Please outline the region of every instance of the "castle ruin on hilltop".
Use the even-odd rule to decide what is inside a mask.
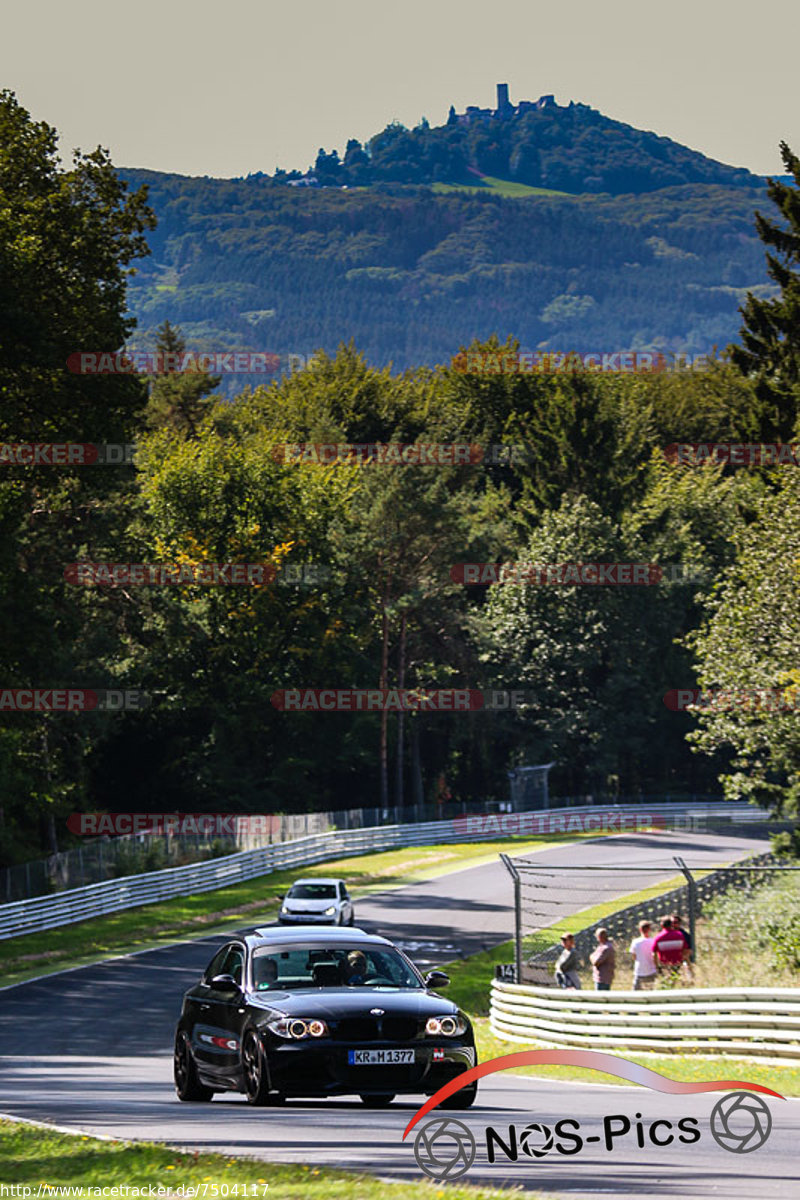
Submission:
[[[516,105],[510,104],[507,83],[497,83],[497,105],[495,109],[481,107],[473,105],[468,106],[463,114],[457,114],[452,105],[447,124],[469,124],[476,120],[505,119],[531,111],[557,107],[553,94],[542,95],[537,101],[521,101]]]

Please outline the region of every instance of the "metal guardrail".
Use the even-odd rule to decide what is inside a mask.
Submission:
[[[36,897],[0,906],[0,940],[53,928],[134,907],[224,887],[287,868],[376,851],[416,845],[491,840],[505,831],[493,829],[482,834],[467,828],[463,817],[452,820],[327,832],[206,861],[97,883],[46,896]],[[671,817],[684,821],[690,817],[726,818],[736,822],[765,821],[766,814],[746,804],[672,804],[665,806],[625,806],[625,813],[648,817],[667,808]],[[570,808],[570,818],[584,813],[617,812],[616,806]]]
[[[86,829],[83,842],[43,858],[0,867],[0,905],[131,875],[164,869],[326,832],[412,824],[468,816],[465,803],[450,801],[390,808],[363,808],[301,813],[241,814],[161,814],[176,821],[155,831],[143,826],[135,832],[113,835],[113,814],[92,814],[100,820],[100,832],[92,834]],[[602,795],[561,797],[544,806],[505,801],[489,801],[484,818],[502,819],[534,812],[613,805],[623,811],[629,806],[684,804],[726,804],[721,796],[695,794],[676,796],[665,795],[615,796]],[[148,814],[126,814],[130,817],[146,818]],[[211,818],[210,828],[202,819]]]
[[[491,987],[490,1026],[497,1038],[517,1042],[535,1042],[550,1046],[603,1048],[629,1051],[719,1053],[757,1058],[800,1059],[800,991],[795,989],[751,988],[677,989],[650,992],[640,991],[595,992],[575,990],[555,994],[551,989],[494,980]]]

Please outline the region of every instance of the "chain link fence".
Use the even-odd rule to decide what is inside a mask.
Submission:
[[[276,814],[241,814],[215,824],[223,826],[212,832],[146,832],[116,836],[85,836],[81,844],[41,859],[0,868],[0,904],[58,892],[131,875],[204,861],[245,850],[253,850],[335,830],[348,831],[453,819],[466,813],[466,803],[443,802],[429,805],[411,805],[400,808],[359,808],[338,811]],[[511,810],[511,802],[494,802],[483,806],[486,812]]]
[[[797,864],[780,862],[771,852],[748,857],[729,867],[690,870],[680,857],[673,858],[676,870],[685,876],[686,883],[622,909],[614,909],[614,895],[620,892],[619,873],[637,872],[644,881],[648,872],[664,875],[666,865],[605,867],[540,865],[524,859],[500,856],[513,881],[515,904],[515,978],[518,983],[555,986],[553,967],[563,948],[559,940],[563,933],[572,932],[579,957],[585,960],[597,944],[595,935],[598,928],[605,927],[618,947],[638,935],[638,921],[649,920],[655,928],[663,916],[676,911],[688,919],[689,931],[695,944],[695,921],[709,901],[732,888],[754,888],[770,879],[774,872],[800,869]],[[604,893],[607,898],[608,910],[590,924],[576,930],[575,908],[586,898],[585,908],[604,905]]]

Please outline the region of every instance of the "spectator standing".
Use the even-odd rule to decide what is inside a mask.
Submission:
[[[661,922],[661,932],[653,939],[653,950],[658,972],[668,972],[674,978],[678,973],[689,952],[687,941],[680,929],[672,929],[672,917],[664,917]]]
[[[657,970],[653,950],[653,939],[650,922],[643,920],[638,925],[639,935],[631,941],[629,951],[634,961],[633,972],[633,990],[649,990],[653,988],[657,977]]]
[[[692,968],[693,952],[693,942],[690,933],[684,928],[681,916],[677,913],[671,914],[672,928],[681,932],[687,943],[688,952],[685,956],[683,966],[688,978],[689,982],[693,982],[693,972]]]
[[[578,959],[574,938],[571,933],[561,934],[562,951],[555,965],[555,978],[560,988],[570,988],[581,989],[581,982],[577,971]]]
[[[609,991],[614,977],[616,954],[613,943],[609,940],[607,928],[601,927],[596,930],[597,947],[590,956],[590,961],[592,965],[595,990],[602,991]]]
[[[692,939],[688,931],[683,926],[682,919],[680,915],[674,912],[671,916],[672,928],[681,932],[687,944],[690,955],[693,951],[693,946]]]

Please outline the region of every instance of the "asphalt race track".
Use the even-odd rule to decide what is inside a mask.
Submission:
[[[182,992],[193,983],[223,938],[215,936],[85,967],[0,991],[0,1112],[116,1137],[163,1140],[192,1149],[221,1151],[268,1160],[343,1166],[375,1172],[386,1177],[423,1180],[413,1152],[416,1128],[404,1144],[401,1133],[422,1099],[399,1100],[386,1111],[367,1110],[356,1100],[290,1101],[282,1108],[251,1109],[240,1096],[217,1096],[210,1105],[181,1104],[175,1097],[171,1077],[172,1034]],[[716,1144],[709,1131],[709,1114],[723,1093],[675,1097],[639,1088],[559,1083],[498,1074],[483,1082],[474,1109],[449,1114],[474,1132],[477,1157],[462,1181],[539,1189],[553,1196],[694,1197],[707,1193],[744,1198],[800,1195],[796,1150],[800,1101],[767,1098],[774,1125],[768,1142],[754,1154],[734,1154]],[[501,863],[491,863],[355,901],[357,925],[388,935],[424,968],[508,939],[512,929],[512,886]],[[489,1124],[508,1140],[508,1126],[577,1118],[586,1137],[602,1138],[602,1117],[626,1114],[634,1125],[638,1112],[646,1129],[651,1121],[697,1117],[701,1136],[695,1144],[638,1147],[634,1131],[616,1141],[610,1152],[600,1139],[570,1157],[553,1150],[539,1158],[520,1153],[518,1161],[487,1162],[484,1129]],[[658,833],[595,839],[538,852],[536,862],[642,866],[664,863],[664,879],[676,874],[671,855],[680,853],[691,867],[732,860],[768,847],[757,838],[701,834]],[[618,870],[595,874],[598,895],[620,895],[657,881],[660,876]],[[269,1167],[258,1166],[252,1178],[269,1178]],[[728,1076],[721,1059],[719,1077]]]

